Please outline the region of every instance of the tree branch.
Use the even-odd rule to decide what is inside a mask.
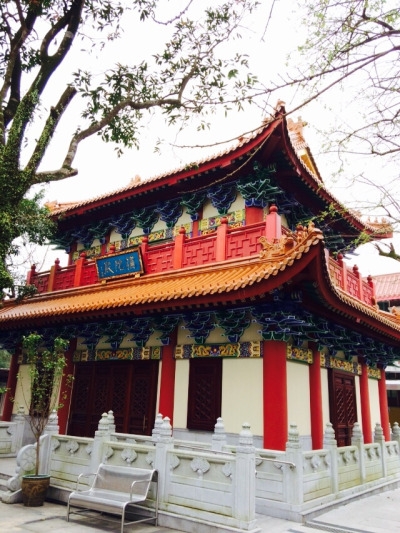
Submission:
[[[53,136],[59,122],[63,114],[78,91],[74,87],[68,86],[60,97],[57,105],[53,108],[51,108],[50,114],[44,126],[28,164],[25,170],[32,175],[36,173],[37,169],[41,162],[48,146]]]

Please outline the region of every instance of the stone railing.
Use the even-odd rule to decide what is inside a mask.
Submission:
[[[338,447],[331,423],[326,426],[323,450],[303,450],[297,427],[291,424],[285,452],[254,448],[249,426],[244,423],[236,445],[227,445],[223,422],[219,418],[209,444],[174,439],[169,419],[158,415],[151,437],[116,433],[113,413],[103,415],[93,439],[58,434],[56,416],[42,441],[42,470],[51,474],[51,499],[66,502],[70,491],[75,488],[78,473],[96,471],[99,462],[159,470],[160,525],[191,532],[200,524],[206,524],[210,532],[238,532],[257,531],[256,512],[302,522],[306,514],[364,493],[400,484],[400,461],[399,457],[400,429],[397,423],[393,426],[392,441],[385,442],[381,426],[376,424],[373,444],[364,444],[359,424],[354,425],[351,446]],[[20,477],[32,466],[34,444],[23,448],[18,454],[16,474],[9,482],[10,495],[3,497],[3,501],[14,502],[19,500]]]
[[[21,408],[12,422],[0,421],[0,457],[15,457],[21,447],[24,433],[25,421],[24,410]]]

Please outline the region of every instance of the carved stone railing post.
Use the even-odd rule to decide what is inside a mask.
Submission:
[[[112,432],[110,428],[110,421],[112,420],[110,417],[110,412],[108,413],[103,413],[98,425],[98,428],[95,432],[91,454],[90,463],[91,472],[96,472],[99,464],[103,461],[103,456],[104,452],[103,448],[104,442],[110,438],[110,433]]]
[[[224,425],[223,420],[221,417],[219,417],[214,427],[214,432],[212,436],[212,450],[217,451],[222,451],[223,448],[226,444],[226,434]]]
[[[374,434],[374,443],[378,443],[380,446],[382,466],[382,477],[386,478],[387,474],[387,457],[386,450],[385,439],[382,426],[378,423],[377,422],[375,427]]]
[[[298,428],[296,424],[290,424],[288,435],[288,440],[286,444],[286,461],[293,464],[294,466],[288,464],[282,465],[284,472],[284,478],[285,494],[287,503],[294,505],[302,505],[304,498],[303,462],[303,452],[300,440]]]
[[[59,433],[58,416],[57,411],[54,410],[50,415],[42,436],[40,442],[40,469],[39,474],[44,474],[48,475],[50,471],[51,464],[52,444],[52,436],[60,434]]]
[[[165,417],[162,422],[161,426],[159,428],[159,433],[157,442],[155,444],[155,455],[153,468],[157,469],[159,473],[159,477],[158,486],[160,503],[168,501],[168,488],[169,472],[170,466],[168,462],[169,456],[168,452],[174,448],[174,440],[172,436],[172,429],[169,417]]]
[[[250,430],[250,425],[247,423],[243,423],[242,430],[239,435],[239,443],[236,449],[236,470],[234,476],[234,504],[233,515],[239,522],[238,526],[246,530],[254,528],[256,523],[255,508],[255,495],[256,477],[255,454],[255,448],[253,444],[253,436]]]
[[[330,452],[331,485],[333,494],[337,494],[339,491],[338,463],[337,443],[335,437],[335,432],[331,423],[329,421],[326,426],[323,443],[324,449],[328,449]]]
[[[158,442],[158,441],[160,437],[161,425],[162,427],[163,421],[162,414],[158,413],[155,420],[154,427],[152,431],[152,442],[154,443]]]
[[[14,419],[15,425],[15,430],[12,436],[12,440],[11,451],[13,453],[17,453],[22,445],[25,427],[26,418],[25,417],[24,407],[19,405],[18,411]]]
[[[398,423],[399,422],[394,422],[392,429],[391,438],[391,440],[396,441],[398,444],[400,450],[400,427]]]
[[[355,422],[353,426],[352,432],[351,443],[353,446],[357,446],[358,450],[358,455],[360,474],[361,483],[364,483],[366,479],[365,458],[364,449],[364,439],[359,422]]]

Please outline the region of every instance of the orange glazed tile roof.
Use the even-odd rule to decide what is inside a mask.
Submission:
[[[379,275],[373,276],[373,280],[375,288],[376,297],[378,301],[393,300],[400,300],[400,272],[398,273]]]
[[[312,228],[293,248],[283,255],[279,246],[268,245],[268,249],[261,252],[259,257],[217,263],[135,278],[131,278],[88,287],[42,294],[17,304],[11,301],[4,303],[4,307],[0,311],[0,325],[11,327],[11,322],[35,318],[56,317],[66,316],[110,310],[123,310],[128,307],[146,305],[154,306],[158,303],[168,303],[172,306],[179,306],[183,300],[217,294],[227,294],[253,285],[276,275],[298,260],[314,246],[322,241],[322,232]],[[246,296],[240,295],[241,299]]]

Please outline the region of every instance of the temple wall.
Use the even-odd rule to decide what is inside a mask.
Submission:
[[[217,208],[212,205],[211,201],[208,201],[203,204],[203,213],[202,218],[206,219],[215,216],[220,216],[218,212]],[[228,211],[231,212],[239,210],[245,208],[245,203],[243,197],[238,193],[235,201],[233,202]]]
[[[362,424],[362,416],[361,405],[360,384],[360,380],[359,376],[356,376],[355,381],[356,404],[357,410],[357,420],[361,426],[361,430],[363,431]]]
[[[190,224],[193,222],[189,213],[187,213],[186,209],[183,209],[183,213],[182,214],[179,218],[176,224],[176,226],[178,226],[186,224]]]
[[[28,412],[28,407],[27,402],[25,398],[30,399],[30,386],[29,365],[20,365],[19,370],[19,378],[17,382],[15,397],[13,404],[13,414],[17,413],[20,406],[24,408],[26,415]]]
[[[374,430],[376,423],[381,423],[380,409],[379,392],[378,388],[379,384],[378,380],[374,379],[369,379],[369,392],[370,402],[371,422],[372,430]]]
[[[186,428],[187,424],[188,386],[189,388],[189,360],[178,360],[176,363],[175,386],[175,390],[174,413],[173,417],[174,423],[174,428]]]
[[[287,363],[287,388],[288,410],[288,424],[293,423],[297,425],[300,436],[311,435],[310,408],[309,377],[309,368],[307,364],[303,364],[289,361]]]
[[[263,435],[263,382],[262,359],[249,359],[223,359],[222,406],[222,417],[224,421],[225,429],[228,433],[239,433],[241,429],[241,424],[245,421],[250,424],[251,430],[254,435]]]
[[[330,423],[329,393],[328,384],[328,371],[325,367],[320,369],[321,375],[321,386],[322,404],[323,424],[324,429],[329,421]]]

